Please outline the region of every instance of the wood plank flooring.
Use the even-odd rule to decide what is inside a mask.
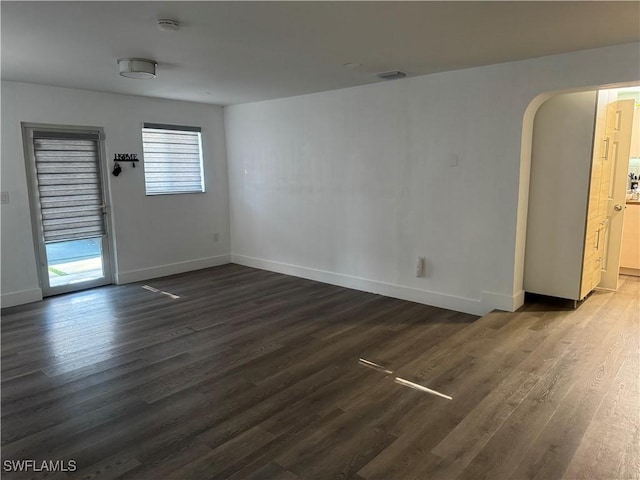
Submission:
[[[618,293],[594,292],[576,311],[561,302],[530,301],[517,313],[494,312],[482,318],[235,265],[228,265],[136,284],[101,288],[2,310],[2,478],[103,479],[475,479],[640,479],[640,278],[624,277]],[[75,461],[75,472],[8,472],[7,460]],[[396,384],[395,375],[453,396],[451,402]],[[360,356],[394,371],[390,376],[357,364]],[[155,292],[142,288],[145,283],[159,290]]]

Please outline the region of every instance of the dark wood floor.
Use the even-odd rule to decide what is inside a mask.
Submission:
[[[75,460],[76,473],[3,473],[3,478],[168,479],[513,479],[640,479],[639,278],[625,277],[618,293],[595,292],[576,311],[559,303],[529,303],[517,313],[493,313],[481,318],[234,265],[146,282],[153,287],[180,296],[176,299],[141,288],[142,284],[106,287],[2,311],[2,461],[9,460]],[[394,383],[395,374],[453,396],[450,402]],[[395,373],[389,376],[357,364],[359,356],[383,365]]]

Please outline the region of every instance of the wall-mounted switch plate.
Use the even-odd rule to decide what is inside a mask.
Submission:
[[[448,158],[448,166],[450,167],[454,167],[458,166],[459,162],[459,158],[458,154],[450,154]]]
[[[8,204],[10,203],[9,192],[0,192],[0,203],[3,204]]]

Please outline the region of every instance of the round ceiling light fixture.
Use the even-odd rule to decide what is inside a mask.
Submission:
[[[157,21],[158,27],[161,31],[168,32],[173,32],[178,30],[179,28],[179,23],[177,20],[167,19],[160,19],[158,20]]]
[[[124,77],[138,79],[152,79],[156,77],[156,69],[157,63],[153,60],[138,58],[122,58],[118,60],[119,74]]]

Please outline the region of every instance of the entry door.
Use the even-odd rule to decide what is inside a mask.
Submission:
[[[44,296],[54,295],[112,283],[111,260],[107,227],[105,191],[101,169],[101,133],[96,130],[46,128],[25,126],[24,135],[30,181],[30,196],[34,234],[40,271],[40,281]]]
[[[628,99],[609,103],[607,110],[607,114],[605,140],[606,144],[605,169],[606,174],[602,178],[602,193],[603,207],[606,211],[606,220],[603,227],[603,247],[601,267],[602,268],[600,288],[617,290],[619,272],[626,190],[634,108],[634,99]]]

